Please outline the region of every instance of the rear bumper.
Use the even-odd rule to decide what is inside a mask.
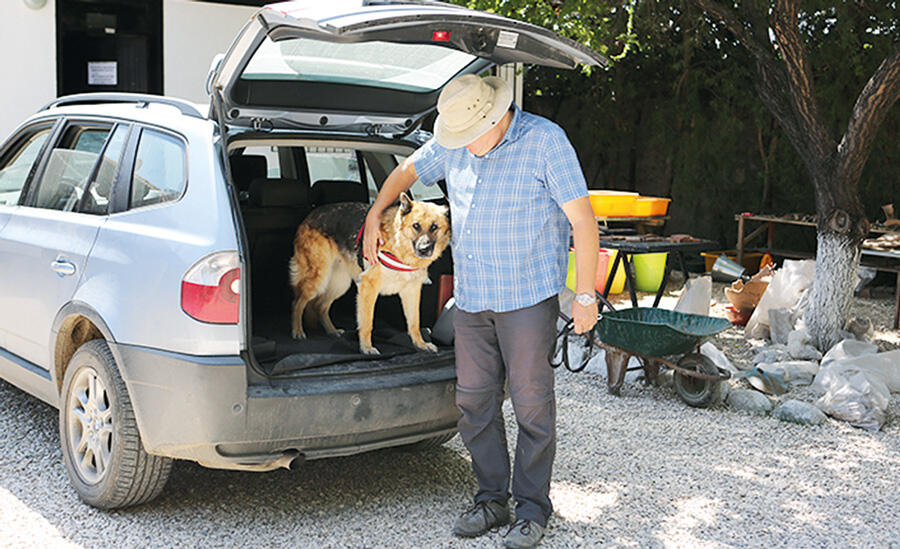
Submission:
[[[148,453],[195,461],[209,467],[248,470],[267,470],[289,466],[303,460],[345,455],[415,442],[454,431],[459,414],[455,404],[455,372],[452,353],[423,356],[421,363],[401,369],[350,375],[315,375],[270,381],[264,385],[247,385],[247,366],[240,357],[199,357],[128,345],[111,344],[129,393],[144,446]]]

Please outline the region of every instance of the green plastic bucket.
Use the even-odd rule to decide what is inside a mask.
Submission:
[[[636,290],[646,292],[657,292],[662,282],[667,258],[667,252],[661,252],[657,253],[649,253],[635,254],[632,256],[634,268]]]

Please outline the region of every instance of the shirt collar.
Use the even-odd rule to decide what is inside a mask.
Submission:
[[[522,133],[523,127],[521,123],[522,113],[521,109],[513,103],[512,105],[513,113],[513,117],[508,128],[507,129],[502,140],[498,145],[498,147],[502,145],[506,142],[512,142],[518,139]]]
[[[522,111],[514,102],[512,105],[513,117],[503,137],[499,143],[481,158],[488,156],[494,153],[504,145],[509,142],[513,142],[519,138],[523,129],[521,122],[521,117]],[[473,155],[466,150],[469,155],[475,157],[475,155]]]

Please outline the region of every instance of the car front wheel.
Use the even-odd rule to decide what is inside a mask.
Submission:
[[[128,393],[107,343],[102,340],[93,340],[86,343],[79,348],[70,361],[64,377],[59,419],[60,439],[64,461],[70,481],[81,498],[90,505],[100,508],[110,509],[140,504],[155,498],[162,490],[168,478],[172,463],[171,459],[147,454],[143,448]]]

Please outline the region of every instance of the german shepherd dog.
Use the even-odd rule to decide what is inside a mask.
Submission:
[[[312,211],[298,228],[294,242],[294,253],[289,263],[290,281],[294,294],[292,317],[292,336],[297,339],[305,338],[303,327],[304,312],[310,320],[317,319],[328,334],[338,337],[342,332],[332,324],[329,314],[332,303],[349,289],[352,280],[358,288],[357,307],[357,321],[360,350],[366,354],[378,354],[371,341],[375,304],[378,296],[399,294],[410,338],[418,349],[436,352],[437,348],[423,339],[420,331],[419,314],[421,288],[427,277],[427,267],[440,256],[450,242],[450,226],[447,207],[413,200],[403,193],[398,204],[385,209],[381,218],[381,232],[385,242],[379,249],[379,263],[372,266],[362,258],[362,229],[369,206],[363,203],[341,203],[325,205]]]

